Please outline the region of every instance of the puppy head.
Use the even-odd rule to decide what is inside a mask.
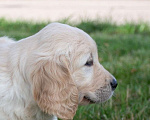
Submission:
[[[114,91],[117,86],[117,83],[114,77],[99,63],[98,58],[97,50],[96,45],[92,39],[88,37],[83,41],[87,41],[83,44],[80,44],[77,49],[75,53],[76,54],[73,59],[74,61],[72,62],[74,66],[72,67],[74,68],[73,72],[72,77],[75,82],[76,87],[77,85],[79,96],[79,104],[82,105],[88,104],[91,103],[100,103],[104,102],[110,98],[113,94]]]
[[[99,103],[108,100],[112,95],[115,88],[117,84],[113,84],[117,82],[112,75],[102,67],[98,61],[97,48],[95,43],[90,36],[81,30],[70,26],[57,23],[54,23],[49,25],[42,30],[34,36],[36,46],[33,50],[29,56],[29,60],[30,76],[30,80],[32,85],[33,93],[34,98],[40,108],[45,112],[49,114],[55,115],[62,119],[72,119],[76,112],[79,103],[80,104]]]

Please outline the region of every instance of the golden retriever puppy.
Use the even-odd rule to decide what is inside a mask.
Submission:
[[[34,35],[16,42],[6,37],[0,38],[0,120],[57,120],[57,117],[63,119],[73,119],[79,104],[80,105],[94,103],[99,103],[103,102],[107,100],[112,96],[114,91],[117,86],[117,83],[114,77],[106,70],[103,67],[98,60],[98,56],[96,44],[92,38],[87,34],[83,31],[77,28],[68,25],[57,23],[53,23],[48,25],[40,31]]]

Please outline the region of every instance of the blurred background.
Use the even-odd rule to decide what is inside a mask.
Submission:
[[[115,76],[118,81],[118,86],[113,97],[108,101],[102,104],[98,105],[80,106],[73,120],[150,120],[150,0],[0,0],[0,36],[8,36],[17,40],[27,37],[34,34],[48,24],[52,22],[59,22],[68,24],[72,26],[78,27],[86,32],[96,41],[98,48],[99,60],[102,65]]]
[[[132,21],[136,22],[140,20],[141,21],[150,21],[150,1],[148,0],[0,0],[0,17],[3,17],[15,20],[18,19],[40,21],[42,20],[47,21],[47,20],[54,21],[70,17],[70,20],[80,21],[82,19],[92,19],[99,18],[99,17],[104,20],[108,19],[112,21],[114,21],[118,23],[123,23],[128,21]]]

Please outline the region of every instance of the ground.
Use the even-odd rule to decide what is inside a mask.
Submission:
[[[69,24],[77,27],[85,31],[96,41],[98,48],[99,60],[102,65],[115,76],[118,82],[118,86],[113,97],[107,102],[99,105],[94,105],[84,106],[80,106],[73,120],[150,120],[150,25],[143,23],[137,24],[127,23],[122,25],[118,25],[107,22],[102,22],[98,20],[90,21],[83,21],[77,24],[65,20],[60,22]],[[8,21],[4,19],[0,19],[0,36],[8,36],[17,40],[30,36],[37,32],[46,25],[49,24],[44,22],[39,23],[32,22],[18,21],[14,22]]]

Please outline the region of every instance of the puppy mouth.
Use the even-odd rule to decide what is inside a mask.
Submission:
[[[84,96],[83,99],[83,101],[88,102],[90,104],[94,104],[96,102],[92,100],[88,97],[86,96]]]

